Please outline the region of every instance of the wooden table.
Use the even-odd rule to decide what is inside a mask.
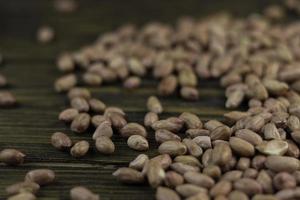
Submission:
[[[51,168],[58,174],[56,183],[42,188],[38,195],[40,199],[68,199],[70,188],[77,185],[83,185],[100,194],[103,199],[153,199],[154,190],[146,185],[130,186],[118,183],[110,174],[120,166],[126,166],[138,153],[128,148],[125,140],[117,136],[112,139],[116,145],[116,153],[111,156],[104,156],[93,150],[85,157],[81,159],[75,159],[66,153],[55,150],[49,143],[49,138],[53,132],[60,131],[68,133],[74,141],[85,139],[90,140],[93,129],[83,135],[71,133],[68,127],[57,120],[58,113],[67,106],[67,100],[64,95],[57,95],[53,89],[53,81],[60,75],[55,65],[55,57],[64,50],[74,50],[95,40],[99,34],[112,30],[124,23],[130,22],[140,25],[152,20],[174,23],[179,16],[188,15],[199,17],[222,10],[228,9],[239,15],[245,16],[249,13],[263,9],[266,4],[275,1],[269,0],[246,1],[234,0],[226,1],[215,0],[203,1],[192,0],[176,1],[170,0],[158,1],[148,0],[144,1],[134,0],[80,0],[80,9],[73,14],[65,14],[57,13],[53,8],[53,1],[47,0],[1,0],[0,5],[0,51],[6,58],[6,64],[0,67],[0,72],[6,75],[11,84],[7,89],[11,91],[17,96],[20,106],[12,109],[0,109],[0,149],[11,147],[24,151],[27,155],[25,164],[18,167],[9,167],[0,164],[0,200],[5,198],[4,188],[8,185],[22,180],[28,170],[38,168]],[[161,117],[175,115],[183,111],[190,111],[195,112],[204,120],[214,118],[221,119],[222,114],[226,111],[224,107],[224,94],[217,81],[203,81],[199,82],[200,102],[186,102],[176,96],[161,99],[167,112]],[[108,104],[123,107],[128,114],[128,121],[141,122],[146,111],[145,102],[148,96],[156,92],[155,88],[156,82],[146,79],[141,88],[133,91],[127,91],[120,88],[121,83],[91,89],[94,95]],[[37,44],[35,36],[38,26],[50,24],[56,30],[56,38],[53,43],[46,45]],[[148,154],[153,156],[157,153],[155,149],[156,145],[153,139],[153,132],[150,131],[150,141],[151,149]]]

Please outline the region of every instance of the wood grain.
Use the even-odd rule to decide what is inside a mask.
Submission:
[[[8,185],[22,180],[27,170],[44,167],[53,169],[58,174],[56,183],[42,188],[39,194],[39,199],[68,199],[70,188],[76,185],[83,185],[100,194],[103,199],[153,199],[153,190],[145,185],[129,186],[118,183],[110,174],[120,166],[126,166],[138,153],[128,148],[124,139],[117,136],[113,138],[117,149],[115,154],[111,156],[100,155],[93,150],[83,159],[74,159],[64,152],[60,152],[51,147],[49,140],[50,135],[56,131],[62,131],[68,133],[74,141],[85,139],[91,140],[92,128],[82,135],[71,133],[67,126],[57,120],[57,115],[66,105],[67,100],[64,96],[56,94],[53,89],[53,81],[60,75],[55,66],[55,57],[64,50],[74,50],[85,44],[92,42],[99,34],[113,29],[124,23],[131,22],[140,25],[152,20],[174,23],[179,16],[188,15],[198,17],[222,10],[229,9],[239,15],[245,15],[256,10],[260,10],[272,0],[257,1],[247,0],[242,3],[238,0],[224,1],[215,0],[205,1],[190,0],[180,1],[144,1],[132,0],[128,1],[116,0],[85,0],[80,1],[81,8],[75,13],[64,15],[55,11],[50,0],[10,0],[0,2],[0,51],[7,59],[5,65],[0,67],[0,72],[6,75],[10,82],[8,89],[16,95],[20,104],[16,109],[0,109],[0,149],[11,147],[24,151],[27,155],[26,164],[19,167],[8,167],[0,164],[0,200],[5,198],[4,188]],[[183,111],[194,111],[204,120],[215,118],[222,119],[222,114],[226,111],[224,107],[224,93],[217,80],[201,80],[199,84],[200,98],[199,102],[186,102],[176,96],[161,99],[166,111],[162,117],[178,114]],[[121,106],[127,112],[129,121],[142,122],[146,110],[145,103],[148,96],[155,93],[156,82],[146,79],[140,89],[129,91],[121,89],[119,83],[91,89],[94,95],[100,98],[109,105]],[[54,27],[57,37],[54,42],[48,45],[40,45],[35,40],[36,28],[46,23]],[[153,134],[150,130],[150,140],[151,150],[146,154],[153,155],[157,153],[155,149],[156,145],[153,139]]]

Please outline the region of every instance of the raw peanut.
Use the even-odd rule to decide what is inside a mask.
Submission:
[[[147,176],[148,180],[149,183],[151,187],[155,188],[159,186],[163,181],[165,177],[165,172],[163,168],[161,167],[160,163],[156,161],[150,160],[148,164]]]
[[[272,179],[268,173],[264,170],[261,170],[258,174],[256,179],[257,181],[262,187],[264,193],[272,193],[274,192]]]
[[[106,120],[102,122],[96,129],[92,137],[95,141],[98,137],[102,136],[106,136],[110,138],[113,136],[113,131],[111,126],[111,122]]]
[[[252,160],[251,165],[252,167],[258,170],[263,168],[264,166],[265,160],[266,162],[266,157],[261,155],[256,155],[258,156],[254,156]]]
[[[80,186],[79,186],[72,188],[70,191],[70,196],[71,200],[82,200],[86,199],[93,200],[100,200],[100,199],[99,195],[97,195],[92,192],[88,189],[84,187]]]
[[[238,162],[236,168],[239,170],[245,170],[249,168],[250,166],[250,164],[251,160],[249,158],[241,157]]]
[[[275,187],[277,190],[290,189],[295,188],[297,184],[294,176],[286,172],[281,172],[277,174],[276,174],[273,179],[273,183]]]
[[[300,151],[297,145],[291,140],[286,140],[286,141],[288,144],[288,149],[286,153],[287,156],[298,158],[300,154]]]
[[[274,123],[269,123],[265,125],[263,129],[264,131],[264,138],[268,140],[271,139],[280,139],[280,135],[277,128],[276,127]]]
[[[94,115],[91,120],[91,122],[96,129],[102,122],[107,121],[111,122],[112,121],[108,118],[102,115]]]
[[[289,88],[288,84],[287,84],[284,82],[279,81],[270,79],[264,79],[263,82],[264,85],[270,94],[279,95],[281,95],[285,93]]]
[[[224,166],[226,164],[232,159],[232,153],[231,149],[229,145],[224,143],[219,143],[221,144],[216,145],[212,151],[212,162],[216,165]]]
[[[197,84],[197,78],[195,74],[192,70],[188,69],[183,69],[185,70],[181,70],[179,73],[178,79],[179,83],[182,87],[186,86],[195,87]]]
[[[72,99],[71,102],[71,106],[76,109],[80,112],[88,112],[90,108],[89,109],[89,105],[87,101],[83,98],[79,97],[76,97]]]
[[[147,101],[147,107],[150,112],[153,112],[159,114],[163,112],[163,108],[160,102],[157,97],[153,96],[150,96]]]
[[[171,156],[184,155],[187,151],[187,147],[182,143],[178,141],[166,141],[159,146],[158,150],[160,154],[169,154]]]
[[[289,200],[294,198],[295,194],[295,193],[294,189],[283,189],[285,190],[278,191],[275,195],[277,199],[284,200]]]
[[[69,90],[67,95],[70,100],[71,100],[78,97],[86,99],[90,99],[91,98],[91,94],[89,90],[87,88],[75,87]]]
[[[212,131],[217,128],[221,126],[224,126],[224,124],[216,120],[211,120],[207,121],[204,125],[204,128],[210,131]]]
[[[119,130],[126,126],[127,124],[127,122],[123,115],[122,115],[118,113],[110,113],[109,118],[109,119],[111,122],[113,127]]]
[[[208,165],[208,166],[204,168],[202,173],[211,177],[215,179],[217,179],[221,177],[221,170],[219,166],[213,165]]]
[[[221,144],[225,144],[229,145],[229,142],[228,141],[220,140],[216,140],[212,142],[212,146],[218,146],[216,145],[223,143]]]
[[[199,193],[203,193],[205,194],[207,193],[207,189],[193,184],[189,184],[188,183],[180,185],[179,184],[176,188],[176,191],[182,196],[187,198],[188,197],[194,196],[195,195]]]
[[[231,135],[231,131],[229,127],[227,126],[218,126],[217,128],[213,129],[211,133],[210,134],[211,140],[228,140]]]
[[[208,188],[208,189],[214,186],[215,182],[212,178],[206,175],[198,173],[199,172],[186,172],[184,175],[185,180],[189,183],[194,184],[201,187]]]
[[[297,170],[299,170],[300,164],[299,165],[299,160],[292,157],[282,156],[268,156],[265,162],[265,165],[267,168],[276,172],[280,172],[284,171],[289,172],[293,172]]]
[[[192,87],[184,86],[186,87],[182,87],[180,90],[181,97],[184,99],[192,101],[195,101],[199,99],[199,93],[197,89],[193,87]]]
[[[259,81],[259,82],[249,85],[250,93],[252,97],[260,100],[264,100],[268,98],[268,92],[265,86]]]
[[[15,106],[17,103],[17,101],[15,97],[12,93],[5,91],[0,91],[0,108],[2,107],[6,108],[8,107]]]
[[[169,167],[172,163],[172,157],[171,159],[170,155],[166,154],[162,154],[152,158],[151,160],[153,160],[159,162],[163,169],[165,169],[169,168]]]
[[[242,177],[242,173],[244,172],[237,170],[231,170],[233,171],[229,171],[225,173],[222,177],[223,180],[225,180],[233,182],[238,180]]]
[[[110,154],[114,153],[115,149],[115,145],[114,144],[110,138],[111,137],[104,136],[100,136],[96,138],[95,144],[96,148],[100,153],[105,154]]]
[[[194,138],[193,138],[192,142],[193,141],[199,146],[203,149],[206,150],[204,149],[208,149],[212,147],[211,140],[212,139],[208,136],[198,136]]]
[[[176,156],[173,161],[176,162],[177,162],[193,166],[201,166],[201,164],[198,159],[192,156],[186,155],[182,155],[180,156]]]
[[[287,125],[291,131],[295,131],[300,129],[300,121],[298,117],[293,115],[292,115],[288,118]]]
[[[241,129],[235,132],[235,136],[244,140],[250,143],[255,146],[261,144],[263,141],[260,135],[248,129]]]
[[[177,87],[177,79],[174,75],[170,75],[162,79],[158,86],[158,93],[161,95],[166,96],[170,95],[174,93]]]
[[[248,196],[243,192],[241,191],[236,190],[232,191],[229,195],[229,200],[249,200]]]
[[[164,183],[165,185],[171,188],[173,188],[177,186],[182,185],[184,183],[184,179],[183,176],[174,171],[168,171],[165,176]]]
[[[299,68],[295,69],[292,68],[284,70],[283,71],[279,73],[279,80],[286,81],[291,81],[296,80],[298,79],[298,75],[300,75],[300,70]]]
[[[122,167],[124,168],[120,168],[113,173],[113,177],[114,176],[121,182],[128,184],[137,184],[142,183],[144,182],[144,178],[141,172],[138,171],[134,169],[128,168]]]
[[[59,118],[58,116],[59,120],[60,120],[67,123],[72,122],[79,113],[77,109],[71,108],[69,108],[64,110],[59,114]]]
[[[245,96],[245,92],[242,90],[235,90],[235,91],[231,93],[231,94],[227,96],[227,100],[225,104],[225,107],[228,108],[237,108],[242,102]]]
[[[197,194],[186,199],[187,200],[209,200],[209,196],[205,193],[199,192],[201,193],[197,193]]]
[[[55,90],[58,92],[64,92],[69,90],[74,87],[77,83],[77,79],[75,75],[73,74],[67,74],[69,75],[65,75],[61,77],[55,81]]]
[[[59,70],[63,72],[69,72],[74,70],[75,68],[75,64],[73,60],[71,55],[68,53],[64,53],[62,54],[58,57],[58,58],[56,63]]]
[[[276,126],[276,127],[280,128],[284,128],[286,127],[289,115],[286,111],[286,109],[283,110],[285,111],[280,111],[274,112],[271,118],[271,122],[275,124]]]
[[[157,114],[153,112],[149,112],[145,115],[144,120],[144,126],[149,127],[151,127],[153,123],[159,120],[159,118]]]
[[[228,163],[224,165],[222,169],[223,169],[224,172],[226,172],[234,169],[235,165],[236,167],[237,160],[235,156],[233,156]]]
[[[96,73],[102,78],[103,82],[104,82],[108,83],[113,82],[118,78],[117,75],[115,71],[111,69],[106,67],[101,67],[103,68],[95,69],[95,72]],[[90,67],[88,72],[94,73],[93,72],[92,67]],[[98,69],[98,72],[96,72],[97,71]]]
[[[180,119],[173,120],[167,119],[165,120],[160,120],[155,122],[151,125],[152,129],[156,130],[160,129],[164,129],[168,130],[172,132],[178,132],[183,126],[183,121]]]
[[[34,194],[27,192],[22,192],[20,193],[15,195],[8,198],[6,199],[9,200],[35,200],[37,199]]]
[[[203,54],[202,58],[197,60],[197,64],[195,70],[195,71],[199,77],[204,78],[209,78],[211,75],[209,68],[210,63],[211,59],[211,55],[207,53],[205,54]],[[207,41],[205,42],[203,43],[205,43],[209,42]],[[202,34],[201,36],[203,36]],[[206,40],[205,38],[204,40]],[[201,42],[201,39],[200,40]]]
[[[174,64],[172,60],[170,59],[166,59],[164,60],[160,60],[160,62],[157,62],[155,66],[154,65],[153,73],[153,77],[158,78],[168,77],[173,71],[174,69]]]
[[[174,163],[170,165],[171,169],[172,169],[182,175],[183,175],[187,172],[199,172],[200,168],[199,170],[199,167],[188,165],[181,163]]]
[[[248,105],[250,108],[253,107],[261,107],[262,106],[262,102],[260,100],[256,99],[250,99],[248,103]]]
[[[156,194],[156,200],[180,200],[180,198],[178,194],[174,191],[168,188],[164,187],[158,187]]]
[[[120,133],[122,137],[126,137],[127,138],[133,135],[139,135],[143,137],[147,137],[147,133],[145,129],[142,125],[135,123],[130,123],[126,124],[122,129],[121,127]]]
[[[52,41],[54,37],[55,34],[53,28],[49,26],[43,26],[39,28],[37,32],[37,38],[38,42],[43,43],[48,43]]]
[[[203,153],[203,151],[200,146],[197,145],[197,143],[190,139],[186,138],[182,141],[184,143],[187,148],[187,149],[189,153],[190,154],[195,157],[200,157]]]
[[[202,128],[203,125],[201,121],[198,116],[192,113],[186,112],[183,113],[178,117],[183,120],[185,124],[188,129],[195,129],[200,128],[198,129]]]
[[[20,151],[19,151],[15,149],[3,149],[0,153],[0,162],[2,162],[6,164],[6,165],[10,165],[15,166],[22,164],[26,155]]]
[[[110,116],[114,113],[116,113],[120,115],[124,116],[126,115],[124,111],[120,108],[119,107],[109,106],[111,107],[106,107],[104,114],[106,116]]]
[[[185,130],[187,131],[185,132],[188,137],[193,138],[197,137],[198,136],[208,136],[210,135],[210,131],[205,129],[187,129],[189,130]]]
[[[222,87],[226,87],[231,85],[234,84],[242,82],[242,79],[238,73],[233,73],[235,72],[231,73],[230,73],[222,77],[220,81]]]
[[[241,156],[246,157],[252,157],[254,155],[255,151],[254,146],[248,142],[244,140],[237,137],[231,137],[229,142],[230,144],[230,146],[234,152]]]
[[[65,134],[61,132],[55,132],[51,137],[51,143],[56,149],[60,150],[64,150],[68,149],[72,146],[72,142],[70,138]]]
[[[96,74],[91,72],[87,72],[82,75],[82,79],[85,84],[85,85],[92,86],[100,86],[102,84],[103,80],[103,78],[98,74]]]
[[[272,20],[277,20],[275,19],[279,20],[283,18],[284,18],[285,14],[285,10],[280,6],[276,5],[272,5],[268,6],[264,11],[264,14],[266,17],[271,19]],[[273,199],[270,197],[266,197],[268,200],[268,198]],[[273,198],[275,198],[274,196]]]
[[[256,181],[252,179],[248,178],[242,178],[234,182],[234,188],[243,192],[250,196],[255,195],[253,194],[258,194],[262,192],[262,188],[260,184]]]
[[[162,143],[168,141],[181,141],[181,138],[177,135],[173,133],[170,131],[163,129],[159,129],[155,131],[155,139],[158,143]]]
[[[9,186],[5,189],[7,194],[10,195],[15,195],[19,193],[28,192],[34,194],[36,194],[40,188],[40,187],[37,183],[29,181],[25,181],[23,182],[19,182]]]
[[[90,147],[88,142],[84,140],[83,140],[81,141],[80,141],[74,144],[75,145],[71,148],[70,153],[73,157],[77,158],[85,156],[89,150]]]
[[[143,154],[141,154],[137,156],[134,160],[130,162],[129,167],[137,170],[142,170],[144,167],[146,163],[149,159],[147,155]]]
[[[55,175],[54,171],[53,171],[49,169],[35,169],[37,170],[32,170],[28,172],[25,176],[25,181],[31,181],[36,183],[42,186],[43,185],[47,185],[55,181]]]
[[[261,115],[257,115],[253,117],[252,117],[246,122],[245,127],[247,129],[249,129],[255,132],[257,132],[261,130],[264,125],[265,124],[264,119]]]
[[[131,76],[133,77],[128,77],[123,83],[123,87],[129,89],[133,89],[138,88],[141,84],[141,80],[140,78],[136,76]]]
[[[6,77],[1,74],[0,75],[0,88],[7,86],[8,83]]]
[[[246,112],[238,111],[232,111],[227,113],[226,113],[223,115],[226,119],[227,122],[232,124],[245,117],[248,117],[250,114]]]
[[[212,149],[206,149],[203,154],[201,159],[202,163],[205,167],[212,163]]]
[[[255,179],[257,177],[258,171],[257,170],[252,168],[249,168],[245,170],[243,174],[243,178],[250,178]]]
[[[139,151],[145,151],[149,149],[149,145],[147,139],[140,135],[133,135],[129,137],[127,141],[128,146],[133,149]]]
[[[280,140],[272,140],[270,141],[265,141],[262,143],[256,146],[255,148],[260,152],[267,155],[283,155],[287,152],[288,148],[288,143],[284,141]]]
[[[82,133],[86,131],[89,127],[90,123],[90,115],[86,113],[81,113],[77,115],[74,119],[71,124],[71,130],[78,133]]]
[[[214,197],[218,196],[219,195],[223,195],[227,196],[231,191],[232,190],[232,186],[231,182],[224,180],[222,180],[220,181],[213,186],[210,191],[210,195]]]
[[[97,99],[92,98],[92,100],[91,98],[88,102],[91,110],[96,113],[101,113],[105,111],[106,107],[106,105],[101,101]]]
[[[128,66],[131,72],[136,75],[139,76],[144,76],[146,72],[146,68],[144,66],[138,59],[132,58],[130,60],[129,58],[128,65]]]

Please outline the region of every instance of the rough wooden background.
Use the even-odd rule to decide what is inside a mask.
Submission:
[[[68,199],[70,188],[76,185],[83,185],[100,194],[103,199],[153,199],[153,190],[146,186],[129,186],[118,183],[110,174],[120,166],[126,166],[138,153],[128,148],[125,140],[116,136],[112,139],[116,145],[116,151],[114,155],[108,156],[101,155],[93,150],[83,159],[74,159],[66,153],[55,150],[49,143],[49,138],[53,132],[60,131],[68,133],[74,141],[87,138],[90,142],[92,130],[82,135],[71,133],[65,125],[57,120],[57,115],[66,105],[66,98],[53,92],[53,82],[59,75],[54,63],[56,55],[63,50],[74,50],[85,44],[92,42],[99,34],[113,29],[124,23],[130,22],[140,25],[152,20],[174,23],[179,16],[188,15],[199,17],[215,12],[229,9],[238,15],[245,16],[249,13],[262,10],[266,4],[274,2],[274,0],[243,0],[229,0],[225,1],[215,0],[186,0],[182,1],[166,0],[126,0],[82,0],[78,11],[71,14],[65,14],[57,13],[53,8],[53,0],[0,0],[0,51],[6,58],[6,64],[0,67],[0,72],[6,75],[10,82],[9,89],[17,96],[20,106],[13,109],[0,109],[0,149],[10,147],[19,149],[27,153],[26,164],[18,167],[8,167],[0,164],[0,199],[5,199],[5,186],[22,180],[26,172],[31,169],[45,167],[53,169],[57,174],[57,179],[56,183],[42,188],[38,195],[40,199]],[[217,81],[200,81],[199,87],[200,95],[200,101],[192,103],[183,101],[175,96],[161,99],[166,111],[165,116],[179,113],[185,110],[196,112],[204,120],[214,118],[220,118],[225,111],[223,90],[219,87]],[[122,90],[118,84],[92,89],[93,94],[100,98],[109,105],[121,106],[128,114],[128,121],[142,122],[145,111],[145,101],[148,96],[155,93],[155,82],[146,79],[141,88],[133,91]],[[53,26],[56,32],[56,38],[54,42],[48,45],[41,45],[36,42],[35,36],[38,26],[46,24]],[[152,149],[156,146],[151,133],[150,142]],[[147,154],[155,155],[157,150],[150,150]]]

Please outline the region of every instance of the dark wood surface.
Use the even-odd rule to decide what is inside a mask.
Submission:
[[[116,151],[114,155],[108,156],[101,155],[93,150],[85,157],[81,159],[74,159],[66,153],[55,150],[49,143],[49,138],[53,132],[60,131],[68,133],[73,140],[87,139],[90,141],[92,130],[83,135],[71,133],[66,125],[58,121],[57,116],[60,111],[67,106],[65,96],[54,93],[53,86],[53,81],[60,75],[55,66],[55,57],[64,50],[74,50],[95,40],[99,34],[112,30],[124,23],[131,22],[140,25],[153,20],[174,23],[178,17],[186,15],[200,17],[216,12],[229,9],[237,15],[245,16],[253,11],[261,11],[265,5],[274,1],[249,0],[245,1],[235,0],[226,1],[214,0],[204,1],[188,0],[180,1],[166,0],[162,1],[120,0],[82,0],[78,11],[71,14],[65,14],[57,13],[53,8],[53,1],[47,0],[0,0],[0,51],[6,58],[5,65],[0,67],[0,72],[7,76],[11,85],[6,89],[12,91],[16,96],[21,105],[13,109],[0,109],[0,149],[11,147],[24,151],[27,155],[25,164],[18,167],[9,167],[0,164],[0,199],[5,199],[5,186],[22,180],[28,170],[38,168],[52,168],[57,174],[57,181],[53,184],[42,188],[38,195],[39,199],[68,199],[69,189],[76,185],[83,185],[100,194],[103,199],[153,199],[154,190],[146,185],[130,186],[118,183],[110,174],[120,166],[126,166],[138,153],[128,148],[125,140],[117,136],[112,139],[116,145]],[[209,81],[201,80],[199,85],[200,97],[198,102],[186,102],[176,96],[161,99],[166,111],[163,116],[175,115],[183,111],[190,111],[195,112],[204,120],[215,118],[220,119],[225,110],[224,105],[224,94],[217,81]],[[146,79],[141,88],[133,91],[127,91],[120,88],[120,83],[91,89],[94,95],[110,105],[121,106],[128,114],[128,121],[141,122],[146,111],[145,102],[149,95],[155,94],[156,82]],[[40,26],[46,24],[53,26],[56,32],[56,37],[55,41],[47,45],[38,44],[35,39],[36,30]],[[155,144],[151,130],[150,132],[150,140],[151,150],[147,154],[156,155]]]

